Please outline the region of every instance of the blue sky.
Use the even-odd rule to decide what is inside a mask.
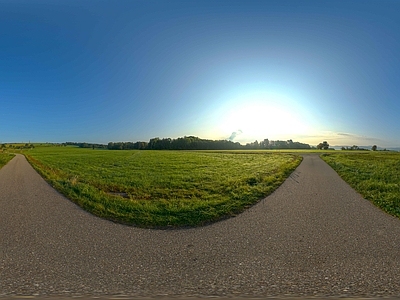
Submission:
[[[314,1],[89,1],[0,0],[0,142],[58,142],[73,141],[105,143],[112,141],[147,141],[153,137],[175,137],[191,135],[212,139],[226,139],[235,136],[234,140],[243,143],[266,138],[283,140],[290,139],[315,145],[326,139],[331,145],[357,145],[400,146],[400,1],[376,0]]]

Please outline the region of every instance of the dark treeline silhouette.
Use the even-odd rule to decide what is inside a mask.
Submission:
[[[107,146],[108,149],[113,150],[132,150],[137,149],[142,150],[147,149],[148,142],[136,142],[135,143],[131,142],[119,142],[113,143],[115,142],[109,142]]]
[[[108,143],[108,149],[117,150],[129,150],[133,149],[148,150],[225,150],[242,149],[240,143],[235,143],[231,141],[223,140],[207,140],[192,136],[185,137],[184,136],[176,139],[166,138],[161,139],[157,137],[158,138],[153,138],[148,142],[118,142],[114,143],[112,142]]]
[[[274,140],[263,139],[265,140],[259,142],[256,140],[255,142],[246,144],[243,148],[250,149],[311,149],[311,146],[308,144],[297,142],[293,142],[291,139],[286,141],[278,140],[274,141]]]
[[[146,150],[227,150],[250,149],[311,149],[311,145],[298,142],[293,142],[292,140],[282,141],[278,140],[276,141],[265,139],[259,142],[257,141],[243,145],[238,142],[234,142],[229,140],[213,140],[203,139],[193,136],[186,136],[184,137],[180,137],[176,139],[166,138],[153,138],[148,142],[112,142],[108,143],[107,148],[111,150],[131,150],[135,149]]]
[[[67,142],[62,144],[61,145],[61,146],[65,146],[70,145],[77,146],[81,148],[103,149],[107,149],[107,145],[101,144],[92,143],[80,142]]]

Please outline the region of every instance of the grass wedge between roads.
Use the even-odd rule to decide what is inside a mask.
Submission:
[[[0,152],[0,168],[1,168],[5,165],[15,156],[14,154],[10,154],[5,152]]]
[[[9,161],[16,155],[12,154],[5,152],[0,152],[0,168],[1,168],[9,162]]]
[[[376,152],[347,152],[331,154],[324,154],[321,156],[347,183],[360,193],[363,197],[390,214],[400,218],[400,153],[394,152],[384,152],[378,151]]]
[[[259,152],[220,152],[176,151],[104,150],[95,150],[70,147],[38,147],[24,152],[31,164],[51,185],[81,207],[97,216],[118,222],[144,227],[198,226],[237,214],[271,193],[291,174],[301,161],[301,156],[290,154]]]

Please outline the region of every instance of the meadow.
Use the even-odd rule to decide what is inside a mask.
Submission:
[[[55,188],[84,209],[100,217],[122,223],[145,227],[196,226],[233,216],[254,204],[274,191],[301,162],[301,156],[292,154],[255,151],[222,151],[218,152],[206,151],[182,151],[102,150],[82,149],[74,147],[38,147],[23,152],[33,167]]]
[[[323,154],[321,157],[351,186],[356,190],[366,199],[370,201],[388,213],[395,216],[400,217],[400,153],[396,152],[386,152],[378,151],[374,152],[370,151],[366,152],[351,152],[343,151]]]

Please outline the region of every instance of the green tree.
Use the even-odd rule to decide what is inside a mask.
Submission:
[[[329,143],[328,145],[327,141],[323,141],[323,142],[318,144],[317,147],[317,149],[323,150],[321,149],[328,150],[329,148]]]

